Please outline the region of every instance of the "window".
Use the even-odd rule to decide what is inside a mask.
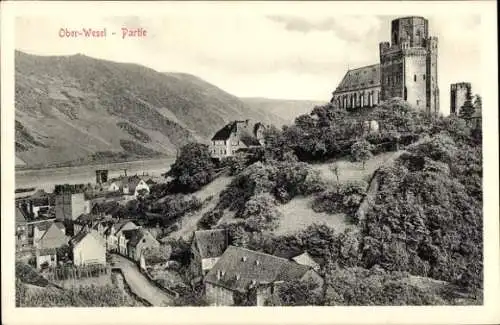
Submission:
[[[414,76],[414,82],[418,81],[417,80],[417,76],[415,74]]]
[[[419,106],[420,101],[418,100],[416,100],[416,105]]]
[[[425,77],[425,73],[423,76],[423,80],[427,79]]]

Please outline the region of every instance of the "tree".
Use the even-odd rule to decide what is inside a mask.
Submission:
[[[472,99],[471,91],[468,87],[465,101],[463,105],[460,109],[459,114],[460,117],[466,119],[471,118],[475,111],[474,104],[473,106]]]
[[[279,224],[279,220],[281,217],[281,213],[277,209],[274,198],[268,194],[260,194],[251,198],[247,203],[242,213],[241,217],[246,219],[245,225],[249,230],[254,231],[273,230],[277,228]]]
[[[355,143],[351,146],[351,155],[354,161],[361,161],[363,165],[363,169],[365,169],[365,165],[366,161],[370,159],[373,155],[371,151],[373,147],[369,142],[365,140],[362,140]]]
[[[482,97],[478,94],[476,94],[474,100],[474,104],[473,104],[476,110],[481,110],[482,108]]]
[[[150,265],[167,262],[170,258],[171,252],[172,254],[172,249],[170,245],[161,245],[157,247],[152,247],[145,249],[144,253],[144,257],[146,264],[146,265]]]
[[[321,290],[319,290],[318,284],[312,281],[299,281],[295,280],[285,282],[279,286],[277,290],[280,304],[284,306],[303,306],[322,305],[322,300]]]
[[[330,170],[336,177],[337,183],[339,183],[339,167],[337,163],[332,163],[334,164],[330,165]]]
[[[207,145],[196,143],[189,143],[182,147],[178,156],[167,175],[173,177],[176,185],[181,192],[192,192],[196,191],[213,180],[214,174],[214,165],[211,159],[210,153]]]

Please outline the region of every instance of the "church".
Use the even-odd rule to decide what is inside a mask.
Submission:
[[[350,111],[356,109],[376,106],[382,101],[396,97],[402,98],[417,109],[430,113],[439,113],[439,92],[437,74],[438,42],[437,37],[429,37],[428,20],[422,17],[405,17],[396,19],[391,22],[391,43],[382,41],[379,45],[380,63],[348,70],[333,94],[331,101],[336,106]]]

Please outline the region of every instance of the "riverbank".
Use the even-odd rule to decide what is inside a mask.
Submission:
[[[167,158],[135,161],[107,164],[91,165],[68,167],[62,167],[39,169],[32,169],[16,170],[15,177],[15,188],[24,188],[33,187],[47,191],[52,191],[55,185],[60,184],[80,184],[95,183],[96,179],[95,171],[99,169],[107,169],[109,178],[117,177],[126,173],[129,175],[138,175],[159,177],[170,169],[175,160],[174,156]]]

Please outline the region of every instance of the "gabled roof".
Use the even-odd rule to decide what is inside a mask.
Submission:
[[[256,137],[258,129],[265,126],[259,122],[254,123],[249,120],[245,121],[240,121],[236,120],[238,121],[233,121],[225,125],[225,126],[215,133],[211,140],[213,141],[220,140],[225,140],[229,139],[232,134],[239,134],[241,138],[241,136],[245,134],[248,135],[248,138]],[[245,143],[245,145],[258,145],[260,144],[256,138],[255,140],[248,144]]]
[[[20,223],[24,223],[28,221],[26,215],[22,209],[18,207],[16,207],[15,218],[15,220],[16,224]]]
[[[381,82],[380,78],[380,64],[371,65],[349,70],[347,72],[338,86],[335,91],[335,93],[341,92],[361,89],[380,86]]]
[[[303,253],[296,256],[292,258],[292,260],[299,264],[312,266],[313,268],[315,267],[319,267],[320,263],[312,256],[306,251],[303,252]]]
[[[34,227],[38,229],[38,231],[43,232],[45,232],[52,226],[53,222],[51,221],[44,221],[42,222],[41,222],[34,224]]]
[[[99,235],[94,232],[96,231],[90,231],[82,230],[70,240],[70,244],[74,247],[78,245],[81,241],[89,236],[98,242],[103,245],[105,245],[104,239],[102,239]]]
[[[144,229],[140,228],[136,228],[136,229],[127,230],[123,231],[123,233],[125,237],[128,241],[128,245],[135,247],[142,239],[147,238],[148,238],[152,241],[156,241],[156,240],[149,232]]]
[[[127,186],[130,192],[133,192],[139,183],[141,182],[142,178],[136,175],[132,175],[134,176],[122,176],[118,178],[108,181],[109,185],[107,186],[109,186],[114,183],[118,186],[121,191],[124,187]]]
[[[60,229],[64,231],[65,229],[65,227],[63,223],[61,222],[55,222],[54,224]]]
[[[38,242],[38,249],[52,249],[60,247],[68,243],[68,241],[65,235],[61,229],[52,222],[49,227],[42,236]]]
[[[225,140],[229,139],[229,138],[233,132],[236,132],[236,121],[234,121],[232,122],[225,125],[225,126],[215,133],[211,140]]]
[[[245,292],[252,285],[265,284],[280,281],[300,280],[310,268],[310,267],[294,263],[286,259],[271,255],[246,249],[241,247],[229,246],[214,266],[205,277],[205,281],[217,285],[221,286],[233,291]]]
[[[130,223],[137,228],[139,228],[135,223],[129,220],[123,220],[114,224],[115,234],[121,231],[124,227],[126,225],[129,223]]]
[[[227,233],[225,229],[215,229],[213,230],[202,230],[194,232],[194,240],[196,247],[202,258],[207,258],[218,257],[222,255],[226,249],[228,245]]]

